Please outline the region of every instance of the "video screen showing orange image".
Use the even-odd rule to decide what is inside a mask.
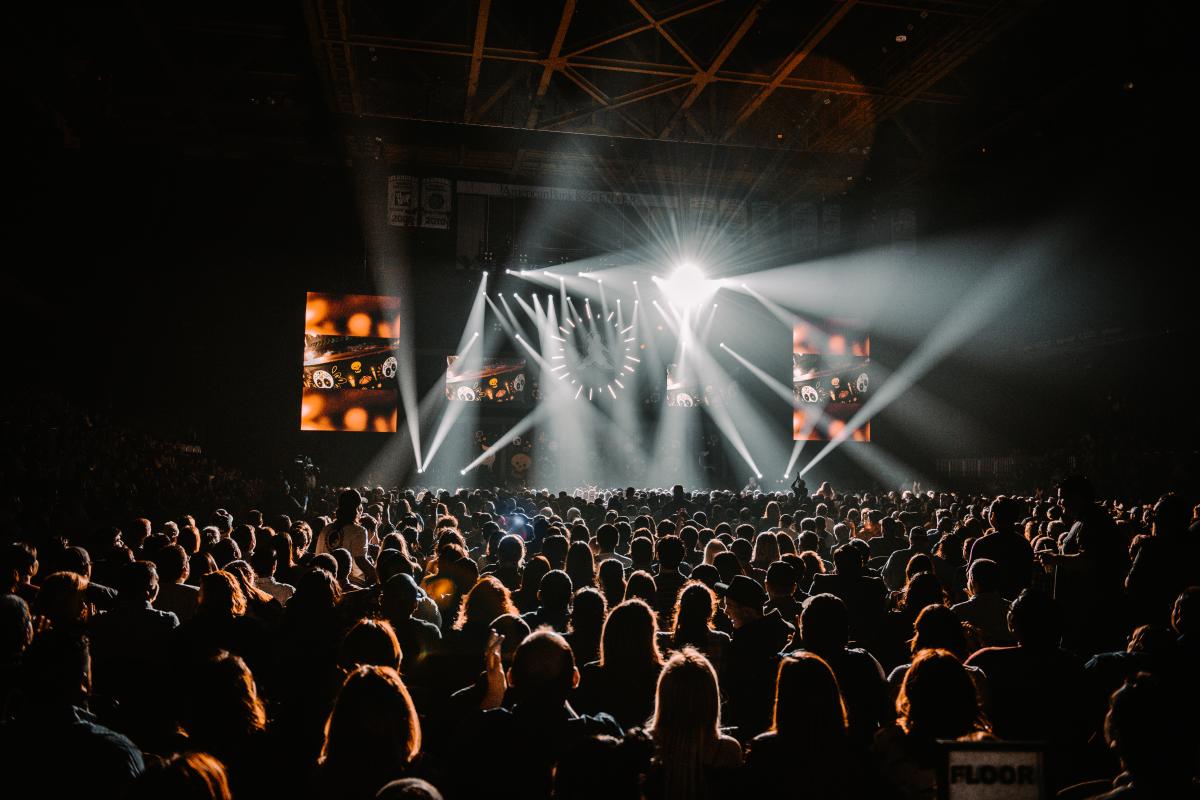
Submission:
[[[339,336],[394,338],[399,337],[400,315],[400,297],[364,295],[344,295],[308,292],[307,297],[305,319],[305,333]]]
[[[301,430],[395,433],[397,428],[398,389],[377,391],[341,390],[306,390],[302,393],[301,414]]]
[[[308,293],[306,304],[300,430],[396,432],[397,427],[398,386],[397,382],[400,314],[399,297]]]
[[[445,395],[448,400],[467,402],[494,403],[524,402],[526,383],[526,359],[485,358],[471,366],[459,365],[459,355],[447,356]]]
[[[797,323],[793,330],[793,440],[827,441],[844,433],[846,427],[872,391],[869,336],[851,324],[829,323],[824,328],[808,323]],[[850,439],[856,441],[871,441],[870,423],[850,432]]]

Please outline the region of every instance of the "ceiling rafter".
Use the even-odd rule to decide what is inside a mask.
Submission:
[[[573,58],[589,51],[600,48],[631,37],[654,28],[653,24],[646,23],[624,31],[608,36],[567,53],[567,58]],[[726,0],[707,0],[700,4],[670,13],[658,19],[659,24],[664,24],[675,21],[723,3]]]
[[[692,78],[692,88],[659,134],[658,139],[666,138],[682,116],[689,113],[690,109],[707,86],[716,80],[716,74],[744,38],[760,15],[768,0],[756,0],[737,27],[727,39],[722,48],[707,68],[694,74]]]
[[[675,91],[688,85],[686,79],[678,78],[673,78],[656,84],[638,89],[610,99],[605,105],[587,108],[567,113],[553,119],[545,121],[541,127],[545,129],[553,129],[590,115],[598,111],[610,111],[663,94]]]
[[[474,112],[468,122],[477,122],[483,119],[495,104],[509,93],[513,87],[522,76],[521,71],[513,70],[505,80]]]
[[[798,46],[776,71],[769,83],[753,98],[745,104],[734,121],[726,130],[722,137],[722,141],[728,141],[737,129],[764,104],[769,97],[773,94],[828,35],[855,5],[858,0],[841,0],[826,16],[819,26]]]
[[[470,122],[472,117],[472,105],[479,86],[480,71],[483,61],[483,52],[486,35],[491,4],[491,0],[479,0],[479,6],[476,21],[464,112],[464,122]]]
[[[628,0],[629,4],[640,14],[644,17],[647,21],[658,33],[688,64],[695,74],[701,72],[701,67],[691,54],[666,29],[663,23],[657,19],[636,0]]]
[[[542,103],[554,72],[559,71],[564,71],[566,66],[566,59],[561,56],[562,47],[573,16],[575,12],[576,0],[564,0],[563,10],[560,19],[548,56],[544,61],[543,71],[534,95],[530,98],[530,109],[526,127],[532,128],[536,126]]]
[[[563,56],[564,64],[578,70],[594,70],[666,78],[677,77],[690,78],[692,71],[686,67],[661,63],[591,57],[576,58]],[[471,58],[470,49],[463,45],[441,42],[395,39],[380,36],[364,37],[360,35],[346,42],[353,47],[370,48],[456,57]],[[804,79],[791,77],[781,83],[778,88],[791,90],[860,96],[885,97],[887,93],[882,88],[853,83]],[[514,49],[484,47],[483,60],[543,66],[545,61],[532,51]],[[715,82],[764,87],[772,83],[772,75],[726,70],[714,74]],[[923,92],[916,98],[916,102],[955,105],[963,102],[965,96],[936,92]]]
[[[617,109],[612,109],[612,100],[601,90],[569,66],[563,69],[563,75],[576,84],[602,107],[592,111],[605,110],[612,110],[645,138],[653,138],[651,131],[641,123],[627,115],[624,111]]]

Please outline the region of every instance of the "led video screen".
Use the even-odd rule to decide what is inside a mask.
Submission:
[[[511,403],[524,401],[527,381],[525,359],[487,358],[475,361],[468,365],[459,365],[460,357],[452,354],[447,359],[445,394],[448,400],[466,402],[493,403]]]
[[[308,293],[306,303],[300,424],[301,430],[395,432],[397,427],[398,387],[397,378],[397,355],[399,344],[400,298],[369,295],[343,295]]]
[[[870,394],[872,387],[870,363],[870,340],[868,335],[849,324],[833,323],[823,329],[809,323],[798,323],[793,328],[793,440],[827,441],[841,435]],[[871,441],[870,422],[849,433],[853,441]]]
[[[685,408],[715,405],[723,399],[721,389],[711,384],[704,384],[693,371],[680,369],[679,364],[671,363],[666,366],[666,403],[668,407]]]

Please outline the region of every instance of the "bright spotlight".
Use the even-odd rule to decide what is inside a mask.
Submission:
[[[682,262],[669,278],[658,282],[664,292],[674,305],[683,309],[694,308],[707,299],[716,289],[718,282],[708,280],[700,269],[692,262]]]
[[[506,274],[514,274],[512,268],[511,270],[510,268],[505,270]]]
[[[763,478],[763,474],[761,472],[759,472],[755,474],[758,479],[762,479]]]
[[[460,470],[460,475],[465,475],[466,471],[467,470],[464,469]]]

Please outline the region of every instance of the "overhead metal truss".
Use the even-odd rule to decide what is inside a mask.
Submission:
[[[984,42],[1019,18],[1030,4],[1021,2],[826,0],[824,12],[796,36],[790,54],[765,56],[760,69],[748,69],[759,46],[746,40],[794,16],[791,4],[758,0],[695,0],[668,10],[647,0],[626,0],[629,21],[611,30],[594,30],[594,18],[582,25],[579,14],[597,0],[563,0],[550,39],[513,48],[513,36],[497,37],[495,31],[531,6],[480,0],[470,1],[475,23],[461,41],[403,36],[356,24],[351,0],[309,0],[309,24],[333,111],[368,118],[429,120],[534,130],[599,133],[665,141],[679,141],[840,153],[853,146],[863,126],[875,126],[912,103],[931,107],[959,105],[965,97],[938,84]],[[937,20],[939,34],[922,39],[874,83],[858,80],[849,67],[834,75],[800,68],[810,59],[823,56],[824,45],[857,16],[859,26],[872,23],[874,15],[914,15]],[[420,80],[431,64],[441,65],[428,95],[438,94],[438,102],[390,102],[386,93],[363,91],[361,84],[389,70],[406,69],[406,80]],[[790,136],[796,105],[813,96],[837,105],[815,129],[808,123],[804,136]],[[720,46],[708,59],[696,55],[704,49],[689,39],[698,21],[727,25]],[[643,54],[648,37],[656,37],[657,56]],[[381,53],[389,55],[386,66],[377,65]],[[453,75],[463,75],[457,89]]]

